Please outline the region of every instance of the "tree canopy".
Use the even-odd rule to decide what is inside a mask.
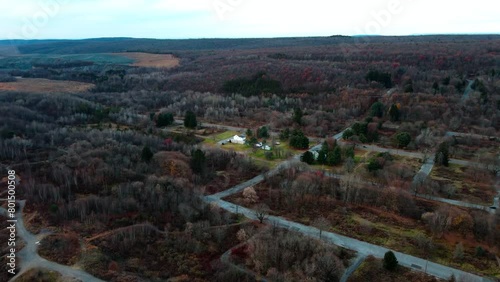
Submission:
[[[197,119],[195,113],[191,111],[187,111],[185,115],[184,124],[185,127],[188,128],[193,129],[197,127],[198,123],[197,124]]]

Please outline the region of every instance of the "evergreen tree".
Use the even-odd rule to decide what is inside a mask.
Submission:
[[[192,171],[198,174],[204,174],[206,165],[206,158],[205,154],[202,150],[198,149],[192,153],[191,164]]]
[[[141,158],[144,162],[150,162],[153,156],[153,152],[151,150],[148,146],[145,146],[142,151]]]
[[[174,123],[174,118],[173,114],[169,113],[161,113],[158,117],[156,124],[157,127],[163,127],[168,126]]]
[[[187,111],[185,115],[184,124],[185,127],[191,129],[193,129],[197,127],[198,123],[197,124],[197,119],[195,113],[191,111]]]
[[[299,125],[303,125],[302,124],[303,111],[299,108],[295,108],[294,111],[293,117],[293,121]]]
[[[384,113],[384,104],[383,104],[380,102],[375,102],[371,107],[370,111],[370,115],[373,117],[377,117],[382,118]]]
[[[390,118],[392,122],[400,121],[399,120],[400,116],[400,112],[398,106],[394,104],[390,107],[389,112]]]
[[[270,137],[268,129],[265,125],[264,127],[259,128],[257,131],[258,138],[268,138]]]
[[[434,82],[433,86],[432,87],[434,91],[434,95],[435,93],[436,95],[439,90],[439,84],[438,82]]]
[[[287,128],[285,129],[280,133],[279,137],[281,141],[285,141],[289,139],[290,137],[290,130],[291,129]]]
[[[291,134],[290,140],[289,143],[291,147],[298,149],[308,149],[309,147],[309,139],[305,136],[303,132],[299,130],[294,130]]]
[[[355,133],[352,129],[349,129],[345,130],[342,136],[342,137],[344,140],[348,140],[351,137],[355,135]]]
[[[395,270],[398,265],[398,261],[395,255],[392,251],[385,252],[383,264],[384,268],[390,271],[391,271]]]
[[[338,146],[333,150],[328,152],[326,162],[326,164],[330,166],[334,166],[340,164],[341,162],[341,150],[339,146]]]
[[[411,137],[409,133],[405,132],[401,132],[396,135],[396,139],[398,144],[398,147],[403,148],[407,147],[411,141]]]
[[[314,161],[314,156],[312,152],[308,151],[306,151],[301,157],[301,161],[310,165],[312,165],[313,164],[315,160]]]
[[[435,162],[440,165],[447,166],[449,165],[449,144],[446,142],[444,142],[440,144],[437,151],[436,150],[435,158]]]
[[[246,136],[247,138],[251,138],[253,135],[253,131],[251,129],[247,129],[246,132]]]

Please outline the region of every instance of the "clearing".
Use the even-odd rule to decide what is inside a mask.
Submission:
[[[489,172],[483,169],[474,167],[467,167],[451,164],[448,167],[440,166],[434,166],[430,176],[434,183],[428,187],[432,190],[428,191],[428,192],[436,194],[441,197],[468,202],[473,204],[490,205],[497,193],[494,187],[494,176]]]
[[[172,55],[170,54],[155,54],[135,52],[129,53],[113,53],[113,55],[117,55],[126,57],[134,60],[134,63],[130,64],[133,66],[142,67],[167,68],[174,68],[180,66],[180,60]]]
[[[78,82],[74,81],[65,81],[53,80],[34,78],[17,78],[17,82],[12,82],[0,83],[0,92],[5,91],[23,92],[40,93],[78,93],[85,92],[94,87],[94,84]]]

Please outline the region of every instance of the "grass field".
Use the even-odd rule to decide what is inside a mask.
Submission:
[[[240,134],[239,132],[233,131],[226,131],[222,133],[209,136],[207,136],[204,142],[207,144],[211,144],[214,145],[218,142],[231,138],[236,135]]]
[[[78,93],[85,92],[95,86],[93,84],[71,81],[61,81],[44,79],[22,78],[18,78],[16,82],[0,83],[0,92],[10,91],[19,92],[46,93]]]
[[[441,196],[447,198],[456,199],[472,203],[487,205],[491,204],[496,194],[493,183],[494,183],[493,176],[485,170],[474,168],[469,168],[457,165],[450,164],[449,167],[439,166],[434,166],[430,177],[439,184],[439,190],[433,189]],[[448,187],[453,187],[452,192]]]
[[[143,67],[166,68],[174,68],[180,65],[180,60],[172,55],[168,54],[154,54],[134,52],[128,53],[115,53],[112,55],[117,55],[132,59],[134,62],[130,65],[134,66]]]
[[[429,275],[427,275],[421,272],[417,272],[405,267],[399,266],[393,271],[389,271],[383,268],[383,264],[382,260],[371,257],[368,257],[360,266],[351,276],[348,280],[348,282],[362,282],[366,281],[379,282],[406,281],[414,281],[427,282],[444,281],[446,280],[437,279]]]
[[[298,206],[288,209],[281,209],[269,202],[269,186],[262,184],[254,185],[260,202],[264,202],[270,206],[271,210],[270,215],[281,216],[293,221],[308,225],[311,225],[314,220],[321,216],[329,220],[330,224],[330,231],[370,243],[386,247],[394,250],[467,271],[484,275],[499,277],[500,274],[494,257],[476,257],[475,249],[479,244],[493,253],[497,250],[489,247],[470,237],[461,235],[455,231],[446,232],[442,237],[434,236],[422,221],[404,217],[389,211],[385,207],[379,208],[357,205],[349,205],[346,210],[339,204],[326,205],[319,203]],[[453,256],[455,247],[459,242],[464,244],[464,260],[455,260]],[[227,201],[248,207],[252,207],[244,203],[242,192],[226,198]],[[424,200],[416,202],[420,207],[429,207],[429,202]],[[425,242],[427,248],[422,246],[420,242]]]

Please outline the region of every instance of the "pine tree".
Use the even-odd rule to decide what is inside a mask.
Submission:
[[[145,146],[142,151],[141,158],[144,162],[150,162],[153,156],[153,152],[151,150],[148,146]]]
[[[391,271],[395,270],[398,265],[398,261],[395,255],[392,251],[385,252],[383,264],[384,268],[390,271]]]
[[[400,112],[398,106],[394,104],[390,107],[389,114],[392,122],[400,121],[399,120],[400,116]]]
[[[187,111],[185,115],[184,124],[185,127],[191,129],[192,129],[196,128],[198,124],[197,123],[197,119],[195,113],[191,111]]]
[[[310,165],[312,165],[313,164],[315,160],[314,161],[314,156],[312,152],[308,151],[306,151],[301,157],[301,161]]]
[[[303,111],[299,108],[295,108],[294,111],[293,117],[293,121],[297,123],[298,125],[302,125],[302,123]]]
[[[206,164],[206,157],[204,152],[199,149],[198,149],[193,152],[191,162],[191,167],[193,171],[194,172],[198,174],[203,174],[205,170]]]
[[[436,150],[435,158],[435,162],[440,165],[447,166],[449,165],[449,144],[446,142],[444,142],[440,144],[437,151]]]

